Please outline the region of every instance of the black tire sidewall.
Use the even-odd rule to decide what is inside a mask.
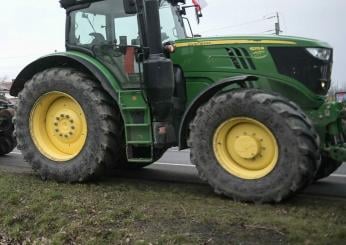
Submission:
[[[207,105],[201,112],[194,124],[192,141],[193,147],[192,151],[199,151],[198,153],[194,152],[192,154],[198,154],[200,160],[197,167],[204,173],[208,173],[208,182],[213,186],[217,188],[216,191],[237,198],[248,200],[250,194],[252,200],[260,199],[265,200],[273,196],[286,196],[291,191],[292,181],[298,179],[300,161],[306,161],[305,156],[301,156],[299,148],[300,142],[289,121],[268,104],[260,103],[256,100],[242,98],[229,96],[226,101],[216,101]],[[231,118],[242,117],[255,119],[265,125],[272,133],[276,139],[279,149],[279,158],[275,167],[269,174],[262,178],[253,180],[242,179],[227,172],[218,162],[215,156],[213,146],[213,137],[218,127],[223,123]],[[302,184],[296,183],[297,187]]]

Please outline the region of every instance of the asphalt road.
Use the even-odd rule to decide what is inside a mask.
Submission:
[[[137,171],[123,171],[119,173],[119,176],[129,178],[144,179],[148,180],[176,182],[182,183],[205,184],[198,177],[196,168],[190,163],[189,154],[189,150],[179,152],[173,148],[168,151],[159,161],[144,169]],[[329,177],[313,184],[304,191],[303,194],[325,197],[330,197],[346,199],[346,162],[333,174]],[[15,151],[6,156],[0,158],[0,169],[10,172],[17,173],[32,173],[30,166],[26,163],[24,161],[20,152],[16,150]]]

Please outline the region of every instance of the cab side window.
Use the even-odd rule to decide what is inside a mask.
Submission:
[[[114,20],[115,32],[117,44],[121,46],[139,46],[140,44],[140,40],[138,27],[137,16],[125,16],[127,17],[123,17],[115,18]]]
[[[93,14],[82,12],[77,12],[75,18],[75,40],[76,44],[84,45],[88,45],[101,44],[107,42],[106,27],[106,16],[104,15]]]

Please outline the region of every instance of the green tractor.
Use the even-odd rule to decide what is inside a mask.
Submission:
[[[346,158],[345,136],[342,121],[345,117],[340,103],[326,103],[325,96],[330,88],[333,51],[328,44],[315,40],[282,36],[188,37],[186,29],[186,8],[190,7],[182,0],[60,0],[62,7],[66,9],[66,52],[52,54],[41,58],[28,65],[17,77],[11,89],[11,95],[19,97],[15,128],[19,148],[26,159],[42,178],[63,182],[83,182],[110,170],[117,171],[122,168],[132,169],[141,168],[157,161],[168,148],[178,146],[180,150],[191,148],[191,162],[197,166],[200,177],[208,182],[217,193],[236,200],[262,203],[267,202],[279,202],[301,190],[312,182],[330,175]],[[201,16],[197,5],[197,16]]]

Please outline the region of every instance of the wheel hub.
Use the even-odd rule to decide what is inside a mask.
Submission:
[[[50,92],[40,97],[37,101],[31,113],[30,120],[30,129],[32,138],[35,144],[42,154],[55,161],[65,161],[70,160],[77,156],[82,149],[86,141],[87,131],[87,124],[85,115],[79,103],[73,98],[65,93],[57,92]]]
[[[256,157],[260,152],[260,147],[259,143],[256,139],[256,138],[249,136],[241,136],[235,140],[234,147],[235,152],[242,158],[245,159],[252,159]]]
[[[81,120],[75,112],[71,110],[67,109],[64,109],[57,113],[52,112],[48,112],[48,118],[55,118],[51,124],[47,120],[47,124],[46,126],[48,131],[51,131],[52,128],[54,132],[51,132],[52,136],[55,137],[64,142],[69,143],[76,141],[81,135],[81,128],[82,130],[81,124],[82,124]],[[54,115],[49,115],[51,114],[56,114]]]
[[[214,135],[213,146],[215,155],[220,165],[229,173],[240,178],[247,179],[259,179],[269,174],[275,167],[277,163],[279,151],[277,142],[271,131],[264,125],[258,121],[250,118],[239,117],[228,120],[219,126]]]

